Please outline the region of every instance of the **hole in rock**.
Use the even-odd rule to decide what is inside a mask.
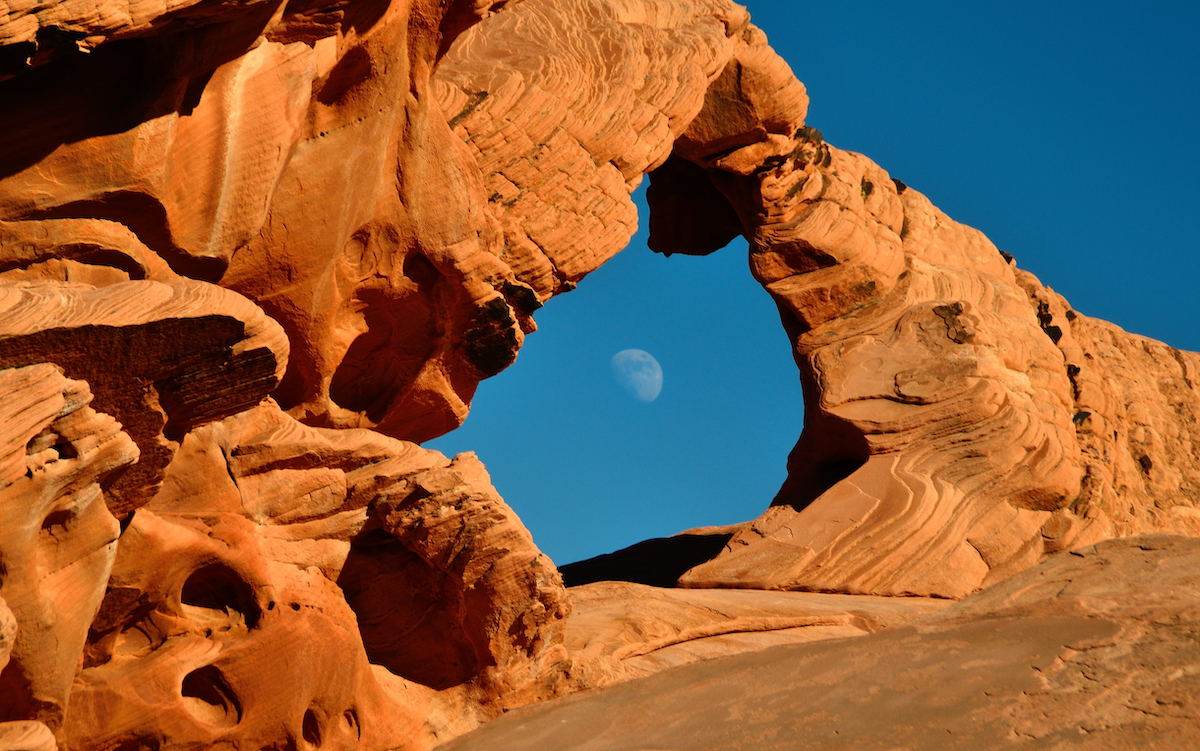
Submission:
[[[365,412],[374,423],[382,420],[397,393],[395,385],[413,382],[430,356],[435,341],[434,300],[432,295],[423,294],[424,288],[419,286],[398,299],[367,290],[359,295],[366,304],[364,315],[367,331],[355,338],[331,378],[329,396],[337,405],[349,410]]]
[[[573,584],[601,576],[665,584],[721,548],[727,529],[702,531],[681,541],[670,536],[684,531],[749,522],[767,510],[786,478],[786,459],[799,436],[805,410],[790,342],[772,298],[750,274],[746,241],[738,238],[707,256],[695,257],[676,245],[670,258],[648,251],[646,230],[639,230],[627,248],[580,281],[573,292],[550,299],[535,315],[539,330],[527,336],[515,364],[480,384],[463,427],[424,445],[449,455],[472,450],[486,466],[495,487],[531,532],[538,547],[563,567]],[[616,381],[610,359],[625,349],[640,349],[655,357],[662,369],[661,393],[649,403],[632,398]],[[642,187],[634,194],[641,228],[650,214]],[[698,234],[710,251],[731,236],[716,231]],[[599,561],[586,560],[613,551],[620,551]]]
[[[71,510],[62,509],[49,513],[42,522],[42,529],[52,535],[55,535],[61,532],[66,532],[70,524],[75,519],[75,515]]]
[[[302,722],[302,738],[313,747],[320,747],[322,739],[319,717],[312,707],[305,711]]]
[[[352,708],[345,711],[342,716],[342,722],[348,732],[347,735],[352,735],[357,738],[361,739],[362,733],[359,723],[357,713],[355,709]]]
[[[182,680],[181,693],[184,706],[191,715],[201,722],[211,726],[224,728],[236,726],[240,721],[242,710],[234,692],[228,685],[223,674],[217,667],[209,665],[191,672]]]
[[[200,625],[221,630],[241,621],[250,629],[255,626],[261,613],[255,599],[253,589],[239,574],[227,566],[219,564],[209,564],[198,569],[187,578],[180,594],[180,601],[188,615]]]
[[[27,443],[25,452],[29,455],[39,453],[53,446],[59,440],[59,436],[51,431],[46,430],[31,438]]]
[[[337,582],[358,619],[358,625],[369,660],[404,678],[439,690],[464,683],[476,674],[480,661],[463,618],[463,594],[447,576],[384,532],[369,533],[355,541]],[[482,649],[486,649],[487,634],[482,629],[476,636]]]
[[[442,278],[440,272],[426,256],[417,252],[411,252],[404,258],[403,269],[403,274],[421,289],[427,289],[435,285]]]

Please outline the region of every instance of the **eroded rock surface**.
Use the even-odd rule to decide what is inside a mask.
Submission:
[[[102,490],[116,473],[138,460],[138,449],[113,418],[89,407],[93,398],[86,383],[65,378],[56,366],[43,364],[0,370],[0,425],[5,426],[0,447],[0,671],[0,729],[8,722],[35,721],[54,729],[61,727],[85,638],[105,591],[115,552],[120,527],[106,505]],[[16,736],[21,729],[9,727],[0,732]]]
[[[742,7],[721,0],[642,2],[523,0],[520,5],[465,32],[438,69],[435,91],[456,135],[466,144],[483,174],[489,206],[504,231],[503,259],[541,300],[569,289],[626,245],[636,229],[636,209],[629,195],[645,173],[668,159],[673,143],[701,109],[708,83],[719,74],[738,45],[749,18]]]
[[[1037,575],[1071,583],[1052,591],[994,588],[915,627],[894,628],[947,604],[905,594],[956,598],[1016,574],[1056,551],[1119,535],[1162,529],[1200,535],[1197,358],[1081,315],[994,247],[863,156],[833,148],[805,123],[807,93],[740,6],[721,0],[440,0],[214,4],[182,0],[161,4],[12,3],[0,9],[0,455],[0,748],[430,748],[514,707],[601,685],[627,685],[563,711],[581,722],[546,743],[593,733],[605,744],[675,711],[719,748],[728,726],[752,727],[764,748],[820,701],[872,708],[861,739],[891,738],[909,699],[853,683],[866,675],[932,692],[955,648],[991,671],[956,674],[947,707],[965,736],[1056,738],[1073,728],[1143,741],[1193,719],[1191,673],[1142,668],[1188,652],[1193,605],[1182,595],[1192,544],[1164,538],[1097,547],[1079,560],[1056,558]],[[852,595],[655,588],[607,582],[569,590],[470,453],[449,459],[415,445],[461,424],[479,382],[512,364],[541,304],[573,287],[628,242],[637,221],[629,193],[651,172],[652,244],[661,252],[708,253],[745,234],[753,273],[780,306],[805,386],[807,422],[778,498],[762,518],[734,529],[722,553],[681,576],[688,587],[828,590]],[[978,724],[978,691],[989,679],[1005,702]],[[1091,697],[1085,719],[1066,698],[1071,690]],[[819,688],[797,698],[774,679]],[[642,566],[644,549],[606,565]],[[765,651],[766,646],[823,639],[820,645]],[[720,716],[733,689],[747,699]],[[1130,570],[1128,591],[1106,572]]]
[[[692,662],[765,649],[769,647],[862,635],[904,624],[948,607],[950,601],[925,598],[897,598],[790,592],[719,589],[666,589],[624,582],[599,582],[569,589],[574,610],[567,623],[566,648],[577,663],[572,677],[585,687],[604,686],[639,678]]]
[[[248,300],[214,285],[184,279],[170,282],[128,281],[97,288],[81,283],[26,282],[0,286],[0,369],[52,361],[69,375],[89,383],[98,410],[117,416],[140,450],[139,460],[106,488],[107,502],[116,516],[123,517],[152,497],[180,440],[193,426],[239,412],[256,404],[278,384],[287,360],[288,340],[279,326]]]
[[[83,592],[52,591],[72,617],[45,626],[15,593],[22,577],[4,575],[18,635],[1,684],[15,696],[4,719],[41,719],[70,747],[215,744],[422,747],[504,709],[562,691],[564,620],[570,607],[559,577],[469,454],[452,460],[356,427],[421,440],[461,423],[477,382],[510,364],[542,301],[576,282],[627,243],[635,222],[628,194],[694,116],[745,24],[745,11],[724,3],[660,8],[539,4],[515,23],[554,32],[555,44],[514,50],[512,83],[524,76],[549,118],[506,146],[496,164],[478,162],[484,141],[533,104],[509,88],[471,118],[453,115],[457,136],[433,96],[431,75],[457,35],[492,12],[491,2],[318,4],[107,8],[98,17],[68,3],[12,8],[0,24],[3,64],[0,163],[0,273],[5,373],[68,374],[134,452],[91,498],[107,525]],[[473,88],[481,69],[469,61],[515,30],[506,17],[444,65],[450,80]],[[61,534],[15,477],[7,513],[29,516],[32,532]],[[48,451],[17,424],[3,424],[15,453]],[[16,541],[3,553],[24,576],[43,576]],[[562,97],[564,83],[585,75],[599,84],[580,98]],[[35,639],[58,639],[58,649],[30,662]],[[488,193],[503,172],[520,195]],[[71,468],[69,481],[96,485],[95,478]],[[603,44],[578,49],[599,28]],[[547,228],[555,212],[576,220]]]
[[[513,712],[439,749],[570,749],[670,748],[681,751],[721,749],[920,748],[1005,749],[1009,748],[1186,749],[1200,742],[1197,699],[1200,694],[1200,650],[1194,638],[1198,625],[1197,573],[1200,569],[1200,540],[1161,535],[1111,541],[1063,554],[917,623],[857,638],[780,647],[693,664],[636,681]]]
[[[524,691],[536,699],[536,684],[560,653],[566,598],[556,572],[493,489],[473,455],[447,460],[439,454],[366,431],[315,430],[300,425],[270,404],[189,432],[158,496],[135,514],[123,537],[106,598],[92,627],[67,726],[71,745],[147,743],[163,736],[175,744],[235,742],[267,746],[303,738],[363,748],[425,747],[440,729],[424,727],[438,708],[456,723],[471,723],[495,710],[477,709]],[[130,688],[151,679],[183,687],[179,693],[147,694]]]
[[[440,47],[489,11],[491,3],[385,2],[214,5],[189,3],[87,14],[69,2],[13,8],[0,33],[0,47],[14,58],[13,77],[0,83],[0,130],[7,135],[0,149],[0,271],[10,278],[56,278],[98,283],[122,279],[168,279],[180,275],[221,283],[254,299],[285,329],[292,344],[288,373],[275,397],[311,424],[376,428],[404,438],[427,439],[459,425],[478,380],[512,363],[529,315],[506,300],[524,294],[498,256],[500,234],[488,212],[479,169],[448,129],[427,88]],[[22,68],[28,47],[36,42],[42,49]],[[64,48],[53,40],[80,40]]]
[[[723,554],[681,576],[681,584],[959,597],[1032,565],[1049,553],[1113,536],[1160,530],[1195,533],[1200,471],[1194,448],[1200,397],[1196,376],[1200,358],[1079,314],[975,230],[957,223],[864,156],[834,148],[804,122],[806,102],[786,65],[751,46],[733,60],[710,90],[705,108],[676,143],[673,157],[651,177],[651,246],[663,252],[708,253],[725,243],[737,225],[750,243],[750,270],[776,302],[792,343],[805,394],[805,429],[789,460],[789,477],[767,513],[732,538]]]

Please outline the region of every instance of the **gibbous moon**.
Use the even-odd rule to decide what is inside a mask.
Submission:
[[[661,392],[663,380],[663,372],[657,360],[651,354],[639,349],[626,349],[611,357],[611,368],[616,379],[623,389],[635,398],[646,403],[654,401]]]

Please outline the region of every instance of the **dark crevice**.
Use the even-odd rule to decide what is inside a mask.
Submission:
[[[489,658],[484,644],[473,642],[464,610],[462,591],[450,578],[383,530],[372,530],[354,541],[337,581],[351,609],[355,612],[365,651],[370,662],[408,680],[439,690],[463,684],[475,677]]]
[[[197,608],[225,613],[234,612],[241,614],[248,628],[254,628],[261,614],[254,596],[254,591],[250,584],[230,568],[221,564],[211,564],[198,569],[190,575],[183,586],[180,595],[181,604]]]
[[[304,740],[314,748],[322,746],[322,735],[319,717],[314,709],[311,707],[305,711],[302,721],[302,736]]]
[[[566,586],[577,586],[602,581],[621,581],[666,588],[674,587],[679,577],[692,568],[713,559],[721,552],[732,537],[730,533],[704,535],[688,534],[646,540],[622,550],[558,567]]]
[[[181,690],[185,708],[197,719],[208,725],[218,727],[233,727],[241,721],[242,709],[237,697],[230,687],[221,671],[211,664],[190,672],[182,681]]]

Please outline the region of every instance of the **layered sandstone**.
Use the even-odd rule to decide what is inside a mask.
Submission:
[[[562,656],[561,633],[568,605],[556,572],[493,489],[473,455],[447,460],[439,454],[362,430],[320,430],[303,427],[270,403],[189,432],[156,497],[135,515],[124,533],[104,600],[92,624],[66,727],[71,747],[144,743],[160,737],[180,745],[230,742],[266,746],[296,738],[363,748],[426,747],[440,730],[427,721],[471,725],[495,702],[537,699],[541,679]],[[130,688],[150,680],[181,686],[180,693],[137,692]]]
[[[46,363],[0,370],[5,390],[4,474],[0,488],[5,571],[0,641],[7,666],[0,676],[1,738],[14,745],[57,738],[72,748],[157,744],[173,747],[228,742],[265,746],[305,740],[363,748],[428,747],[441,735],[458,733],[506,707],[552,695],[569,603],[556,570],[493,488],[474,455],[447,458],[370,431],[308,429],[283,413],[270,400],[230,417],[190,428],[177,446],[153,497],[130,514],[112,492],[121,471],[138,461],[140,448],[111,416],[98,412],[86,382],[63,378],[61,366]],[[145,401],[113,399],[108,407],[131,423],[153,413]],[[214,378],[203,358],[194,358],[172,373],[200,381]],[[123,326],[137,336],[158,322]],[[166,344],[159,338],[131,336],[126,340]],[[88,326],[62,330],[86,338]],[[51,354],[30,344],[25,352]]]
[[[427,89],[439,48],[491,8],[489,3],[330,3],[213,5],[186,3],[89,13],[71,3],[12,8],[0,29],[0,46],[17,59],[2,92],[0,163],[0,271],[10,278],[49,278],[100,284],[122,279],[173,279],[180,275],[223,284],[255,299],[286,331],[291,343],[288,372],[275,397],[296,415],[315,425],[380,428],[396,436],[425,440],[459,424],[478,380],[510,364],[529,324],[526,309],[507,301],[527,298],[510,270],[496,258],[501,241],[475,163],[447,128]],[[88,55],[52,44],[60,38],[77,39]],[[21,55],[36,43],[40,50],[25,62]]]
[[[4,479],[5,513],[11,516],[2,592],[14,617],[5,620],[4,720],[45,722],[5,725],[5,743],[43,742],[47,727],[69,746],[238,743],[424,747],[505,708],[556,692],[568,601],[558,576],[470,455],[449,460],[354,426],[421,440],[460,423],[477,382],[511,364],[536,308],[624,246],[634,229],[630,191],[700,107],[706,81],[720,70],[732,41],[712,8],[663,15],[664,29],[625,43],[627,74],[583,99],[553,103],[573,127],[577,155],[552,154],[548,175],[573,187],[601,182],[601,195],[581,194],[574,225],[544,243],[551,255],[525,259],[510,226],[533,227],[560,200],[535,179],[515,178],[521,189],[548,202],[501,212],[468,143],[455,137],[431,94],[431,70],[458,33],[490,12],[489,3],[213,7],[186,4],[159,8],[110,8],[98,17],[69,4],[9,9],[0,39],[5,54],[0,172],[0,270],[5,318],[0,340],[8,396],[35,389],[38,424],[3,421],[13,465],[34,474]],[[630,97],[634,73],[681,66],[682,85]],[[110,460],[77,466],[99,430],[120,451]],[[42,537],[89,560],[39,564]],[[582,237],[602,224],[610,239],[561,252],[554,243]],[[637,128],[584,134],[636,111],[647,113]],[[58,425],[94,397],[96,423]],[[561,265],[564,283],[546,288],[530,270]],[[609,41],[620,41],[627,27],[608,17]],[[614,168],[587,156],[602,143]],[[53,466],[55,481],[41,489],[41,466]],[[532,74],[530,82],[558,91],[558,83]],[[322,434],[293,420],[342,429]],[[586,13],[557,18],[570,30]],[[506,165],[530,159],[518,150]]]
[[[651,176],[651,246],[663,252],[709,253],[724,244],[738,227],[750,243],[750,270],[776,302],[793,347],[805,395],[805,428],[788,462],[789,477],[767,512],[733,537],[722,554],[680,577],[684,586],[717,586],[961,597],[1034,564],[1046,554],[1110,537],[1152,531],[1199,533],[1200,467],[1193,444],[1200,425],[1199,357],[1083,316],[994,246],[981,232],[954,222],[922,196],[863,156],[835,148],[803,123],[806,105],[787,66],[747,54],[733,60],[711,89],[704,109],[677,143],[671,160]]]
[[[102,490],[119,470],[138,460],[138,448],[113,418],[88,406],[94,399],[85,382],[65,378],[58,367],[45,363],[25,367],[0,369],[4,398],[0,403],[0,423],[5,427],[0,457],[0,549],[3,565],[0,654],[4,664],[0,679],[0,726],[1,738],[32,731],[29,726],[10,727],[6,723],[35,721],[55,730],[61,726],[87,634],[102,599],[116,551],[119,522],[109,511]]]
[[[586,748],[592,749],[667,748],[685,751],[740,749],[902,748],[1005,749],[1014,747],[1103,749],[1194,748],[1200,741],[1200,650],[1194,638],[1200,616],[1196,596],[1200,541],[1165,534],[1114,540],[1055,556],[1042,564],[914,624],[854,638],[779,647],[692,664],[643,679],[512,712],[469,735],[439,747],[445,751]]]
[[[699,2],[617,3],[593,0],[564,3],[547,0],[522,0],[520,6],[476,26],[457,40],[435,75],[435,92],[456,136],[466,145],[482,172],[490,209],[504,231],[503,259],[542,301],[573,286],[626,245],[636,229],[636,209],[629,195],[647,172],[666,160],[676,139],[702,108],[706,89],[738,47],[748,16],[743,8],[721,0]]]
[[[656,588],[627,582],[606,581],[570,588],[573,611],[567,622],[565,646],[575,662],[572,678],[585,688],[600,687],[640,678],[689,663],[785,645],[864,635],[912,622],[948,607],[950,601],[927,598],[899,598],[753,590]]]
[[[287,360],[288,340],[278,325],[246,299],[214,285],[185,280],[161,283],[142,280],[115,283],[101,288],[69,283],[21,283],[0,286],[0,367],[19,367],[49,360],[91,385],[99,410],[120,416],[124,428],[138,445],[140,460],[105,489],[109,505],[119,518],[147,502],[156,490],[182,436],[199,424],[237,413],[256,404],[277,386]]]
[[[1057,709],[1066,690],[1095,691],[1086,730],[1133,707],[1154,732],[1174,733],[1190,711],[1188,673],[1138,672],[1188,648],[1190,543],[1160,538],[1098,547],[1079,560],[1065,557],[906,630],[899,627],[1072,546],[1156,529],[1200,535],[1197,357],[1083,316],[993,246],[863,156],[836,149],[805,124],[806,90],[740,7],[725,0],[489,0],[222,4],[184,0],[164,4],[48,2],[0,5],[0,463],[0,748],[430,748],[514,707],[597,686],[625,683],[596,704],[624,719],[626,697],[660,692],[688,723],[722,699],[693,691],[689,676],[708,675],[725,691],[759,685],[758,701],[810,706],[770,687],[827,665],[849,695],[810,690],[804,701],[857,701],[855,648],[934,664],[949,644],[978,641],[971,658],[997,668],[997,691],[1026,690],[1025,658],[1052,672],[1050,693],[1003,704],[1016,734],[1051,738],[1077,720]],[[570,591],[470,453],[450,459],[414,444],[461,423],[479,382],[512,364],[543,303],[574,286],[627,243],[637,222],[630,194],[649,171],[652,245],[663,252],[708,253],[745,234],[753,273],[779,305],[805,386],[806,422],[783,489],[762,518],[736,528],[722,553],[684,573],[678,591],[601,581]],[[604,723],[585,701],[546,711],[580,717],[579,733]],[[1103,689],[1074,682],[1074,658],[1106,677]],[[768,748],[773,718],[747,705],[734,720],[754,719]],[[863,738],[895,731],[895,717],[882,710]],[[928,672],[878,673],[892,687]],[[1153,705],[1124,695],[1123,680],[1153,696]],[[1134,572],[1126,585],[1089,567]],[[740,652],[739,662],[691,663]],[[1064,585],[1044,594],[1035,575]]]

